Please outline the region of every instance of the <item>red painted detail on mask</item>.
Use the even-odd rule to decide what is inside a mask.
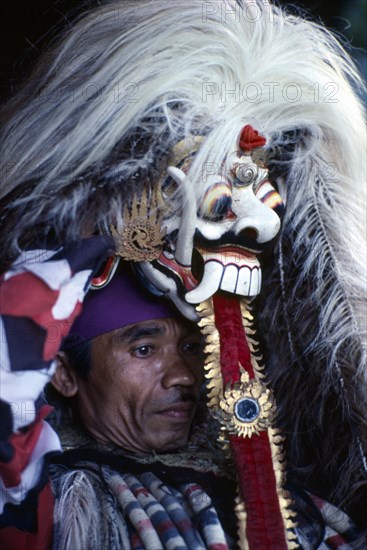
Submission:
[[[252,151],[255,148],[264,146],[266,143],[266,138],[262,135],[250,125],[246,125],[242,130],[240,138],[239,146],[243,151],[248,152]]]

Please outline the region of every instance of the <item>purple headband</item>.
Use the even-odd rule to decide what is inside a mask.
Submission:
[[[72,325],[70,332],[62,345],[65,350],[84,341],[125,326],[132,324],[150,320],[171,317],[178,317],[179,315],[168,301],[160,300],[151,295],[134,279],[132,274],[120,269],[114,276],[109,284],[102,289],[89,291],[84,299],[82,312]]]

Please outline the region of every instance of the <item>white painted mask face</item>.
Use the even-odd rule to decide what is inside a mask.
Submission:
[[[280,228],[280,219],[278,214],[283,208],[282,200],[268,179],[268,171],[262,162],[258,160],[259,146],[265,144],[265,140],[249,125],[242,130],[240,141],[240,148],[227,158],[220,172],[209,175],[206,182],[206,192],[197,205],[193,195],[192,185],[185,173],[190,165],[190,158],[185,158],[175,167],[168,168],[169,174],[178,184],[186,188],[186,204],[180,216],[174,215],[167,222],[166,246],[158,259],[148,263],[140,264],[140,268],[148,279],[161,291],[169,295],[183,313],[193,319],[192,309],[188,304],[197,304],[209,298],[219,290],[246,297],[255,297],[261,291],[261,270],[258,256],[263,250],[266,244],[273,240]]]

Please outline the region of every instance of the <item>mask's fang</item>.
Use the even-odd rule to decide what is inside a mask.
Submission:
[[[168,173],[176,182],[181,187],[183,194],[183,208],[177,240],[175,253],[175,257],[178,262],[185,266],[190,266],[191,264],[194,238],[196,227],[197,218],[196,213],[196,201],[191,180],[187,176],[182,170],[172,166],[167,168]]]

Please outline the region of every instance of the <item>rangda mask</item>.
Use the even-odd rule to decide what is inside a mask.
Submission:
[[[168,176],[162,178],[158,191],[161,196],[159,201],[157,193],[149,199],[143,196],[139,206],[135,205],[130,210],[136,210],[126,225],[126,215],[119,221],[116,234],[122,231],[125,236],[121,241],[121,255],[126,259],[136,261],[140,272],[151,289],[169,296],[183,314],[190,318],[195,318],[194,309],[188,304],[198,304],[211,297],[219,289],[244,297],[253,297],[259,294],[261,286],[261,269],[258,256],[278,234],[283,206],[281,198],[269,181],[266,160],[265,139],[248,124],[241,132],[239,141],[232,154],[227,157],[218,170],[203,170],[203,194],[197,198],[189,174],[193,157],[205,138],[197,136],[186,139],[176,145],[168,162]],[[133,231],[128,234],[127,227],[131,227]],[[144,202],[151,202],[148,208]]]

